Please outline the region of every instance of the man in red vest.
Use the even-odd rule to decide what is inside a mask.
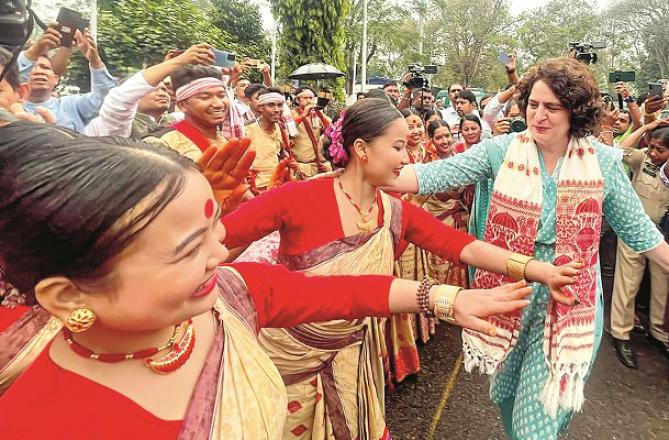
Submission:
[[[231,116],[228,92],[226,84],[221,78],[221,72],[214,67],[199,65],[186,65],[176,70],[171,76],[172,85],[176,93],[177,104],[184,114],[184,119],[150,135],[145,140],[163,142],[183,155],[195,160],[199,159],[202,153],[210,146],[221,146],[227,141],[220,131],[220,127],[229,122],[229,118],[234,116],[236,112]],[[242,137],[241,124],[235,137]]]

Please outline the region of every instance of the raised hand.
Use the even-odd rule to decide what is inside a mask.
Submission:
[[[49,51],[60,46],[62,36],[58,30],[56,29],[57,23],[52,23],[45,30],[29,48],[25,52],[25,57],[34,62],[39,56],[47,56]]]
[[[78,29],[75,33],[75,36],[77,47],[82,54],[89,62],[94,69],[102,68],[103,64],[99,55],[98,49],[92,35],[88,29],[86,29],[83,34]]]
[[[517,59],[516,54],[509,54],[509,57],[510,61],[504,65],[507,72],[511,72],[516,70],[517,63]]]
[[[495,124],[493,130],[493,135],[497,135],[506,134],[511,132],[511,122],[510,120],[506,118],[502,118],[495,121]]]
[[[206,43],[201,43],[192,46],[182,53],[172,58],[176,64],[181,65],[194,64],[211,65],[214,61],[214,56],[212,51],[213,47]]]
[[[646,132],[649,132],[654,130],[659,127],[664,127],[669,126],[669,118],[665,118],[667,119],[657,119],[649,123],[644,126],[646,128]]]
[[[615,108],[611,102],[607,104],[606,102],[602,109],[602,113],[600,118],[602,127],[606,127],[606,129],[610,129],[613,125],[618,117],[619,113],[619,110]]]
[[[257,153],[250,147],[251,141],[248,137],[240,139],[230,139],[226,144],[219,148],[211,147],[206,150],[198,162],[205,177],[209,181],[215,197],[220,204],[224,213],[231,212],[239,206],[248,188],[246,184],[246,177]]]
[[[573,284],[578,276],[585,267],[584,263],[573,261],[561,266],[553,266],[552,270],[548,275],[546,284],[554,301],[564,305],[571,306],[576,305],[579,301],[564,289]]]
[[[666,105],[669,100],[669,98],[664,98],[660,96],[652,96],[644,101],[644,109],[646,114],[654,114],[660,110]]]
[[[8,110],[19,120],[41,123],[56,124],[57,121],[55,115],[51,111],[46,108],[38,105],[35,109],[36,115],[25,111],[22,105],[18,103],[15,103],[10,106]]]
[[[617,94],[620,94],[623,98],[627,98],[630,94],[628,86],[623,82],[621,81],[622,82],[617,82],[614,87]]]
[[[295,159],[287,158],[283,158],[279,163],[275,169],[270,179],[269,189],[275,188],[291,181],[292,179],[291,170],[295,170],[292,163]],[[295,167],[297,164],[295,161]],[[299,170],[299,167],[296,169]]]
[[[530,294],[532,289],[526,285],[525,280],[514,283],[508,284],[491,289],[468,289],[460,291],[455,299],[454,310],[456,325],[491,335],[496,335],[496,328],[485,318],[495,315],[506,314],[517,311],[527,306],[531,302],[526,299]]]

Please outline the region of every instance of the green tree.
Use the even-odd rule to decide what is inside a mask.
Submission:
[[[344,53],[345,43],[345,36],[344,23],[350,9],[350,0],[271,0],[272,11],[280,26],[280,37],[279,41],[280,57],[279,76],[286,77],[291,71],[304,64],[318,62],[323,62],[334,66],[343,71],[347,70]],[[343,99],[344,78],[341,78],[334,82],[338,98]]]
[[[405,69],[406,60],[412,58],[417,49],[418,33],[410,10],[389,0],[368,0],[368,46],[367,59],[368,78],[375,75],[393,78],[399,78]],[[347,92],[352,93],[353,69],[356,65],[356,82],[360,81],[362,30],[362,0],[353,0],[350,13],[345,21],[346,39],[345,51],[347,70]]]
[[[263,30],[262,18],[258,6],[249,0],[211,0],[212,8],[212,23],[221,30],[224,34],[229,35],[231,42],[238,46],[244,52],[240,55],[268,60],[270,55],[270,44],[266,34]]]
[[[637,83],[640,87],[650,81],[655,81],[660,78],[669,78],[669,3],[665,0],[646,0],[642,1],[618,0],[611,3],[607,9],[605,16],[610,23],[612,30],[618,38],[627,40],[626,50],[621,54],[621,63],[637,67]]]
[[[454,82],[490,89],[494,89],[506,83],[506,76],[497,59],[498,51],[511,52],[514,43],[510,30],[515,24],[509,12],[508,0],[480,0],[476,2],[465,0],[434,0],[428,11],[429,16],[436,17],[427,23],[424,50],[434,62],[442,65],[437,81],[444,85]]]
[[[174,47],[184,49],[196,43],[207,42],[216,47],[230,48],[234,52],[238,47],[231,42],[230,37],[214,26],[200,9],[190,0],[120,0],[103,4],[106,8],[100,8],[98,15],[98,44],[103,60],[112,74],[123,75],[162,61],[166,52]],[[83,90],[89,90],[88,68],[82,58],[77,56],[73,59],[65,81],[70,84],[76,84]]]

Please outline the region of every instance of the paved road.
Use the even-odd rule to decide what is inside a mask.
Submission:
[[[506,440],[497,409],[488,399],[488,383],[486,378],[475,373],[470,374],[459,368],[460,338],[458,330],[442,323],[435,338],[421,348],[422,373],[402,385],[397,393],[387,397],[388,423],[395,440],[415,439]],[[563,440],[669,440],[669,361],[660,356],[640,335],[633,335],[640,367],[637,371],[625,368],[617,359],[609,336],[605,334],[593,374],[586,388],[586,401],[583,412],[575,417]],[[439,414],[440,405],[444,410]]]

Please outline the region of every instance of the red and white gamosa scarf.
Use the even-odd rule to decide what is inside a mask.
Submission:
[[[559,407],[573,411],[579,411],[584,401],[583,389],[593,356],[599,242],[602,214],[603,180],[595,148],[587,138],[571,138],[557,180],[556,243],[554,264],[559,266],[575,260],[585,263],[586,267],[567,290],[581,302],[572,307],[559,304],[549,298],[546,313],[544,336],[544,356],[550,375],[540,397],[548,414],[555,417]],[[537,147],[527,130],[511,142],[495,181],[483,240],[523,255],[534,255],[535,242],[541,217],[543,198],[543,186]],[[517,342],[521,325],[521,315],[517,314],[493,316],[488,320],[498,328],[497,337],[470,330],[463,330],[463,349],[467,371],[476,366],[483,372],[494,375],[503,367],[504,361]],[[508,276],[495,274],[478,269],[474,277],[473,288],[492,288],[512,281]]]

